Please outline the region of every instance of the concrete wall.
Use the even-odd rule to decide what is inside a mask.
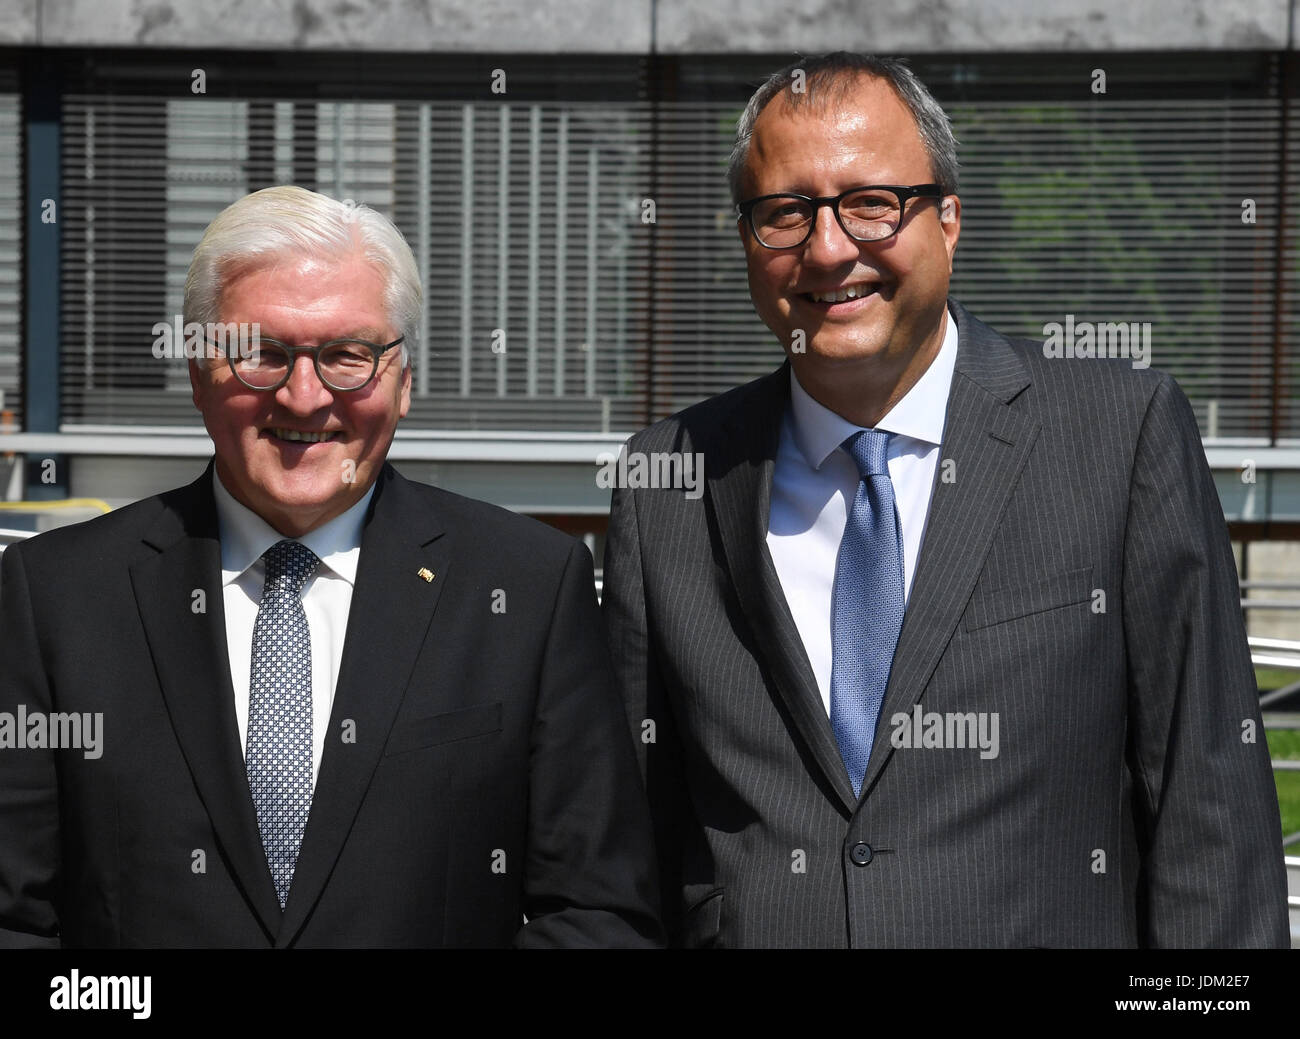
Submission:
[[[784,0],[370,0],[0,0],[0,44],[191,48],[214,47],[283,49],[519,53],[647,53],[653,46],[667,54],[820,52],[844,47],[883,53],[1206,49],[1294,50],[1300,27],[1300,0],[983,0],[808,0],[795,6]]]

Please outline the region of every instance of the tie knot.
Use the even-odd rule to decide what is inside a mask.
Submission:
[[[306,546],[297,541],[286,539],[278,542],[266,551],[262,557],[267,565],[263,597],[272,592],[299,596],[306,581],[319,563],[319,558]]]
[[[847,438],[842,445],[855,462],[862,477],[888,474],[887,458],[890,434],[876,430],[864,430],[856,433]]]

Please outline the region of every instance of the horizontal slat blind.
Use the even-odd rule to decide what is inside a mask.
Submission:
[[[1285,191],[1288,205],[1284,230],[1280,273],[1282,318],[1284,333],[1277,365],[1275,393],[1279,416],[1279,440],[1289,440],[1292,446],[1300,446],[1300,103],[1296,100],[1300,90],[1300,61],[1293,55],[1291,60],[1292,94],[1287,122],[1287,135]]]
[[[734,103],[676,102],[663,105],[659,186],[660,228],[657,335],[652,355],[656,368],[655,415],[656,419],[770,370],[783,359],[780,346],[755,314],[748,292],[743,250],[726,183],[726,171],[739,108]]]
[[[644,106],[521,103],[313,103],[314,157],[306,170],[295,155],[294,124],[305,104],[277,101],[265,116],[272,143],[262,171],[267,183],[296,182],[365,203],[395,219],[420,259],[426,285],[426,318],[415,354],[416,391],[410,425],[443,428],[607,430],[635,426],[643,419],[637,356],[643,355],[649,225],[642,221],[646,123]],[[189,255],[211,217],[256,185],[250,177],[250,103],[200,99],[170,100],[79,95],[65,102],[67,222],[65,226],[64,418],[68,424],[196,424],[183,361],[157,361],[151,354],[153,324],[179,313]],[[165,162],[141,162],[141,154],[165,154]]]
[[[62,263],[63,306],[61,369],[63,422],[174,422],[184,411],[181,381],[151,354],[152,326],[170,313],[168,259],[180,255],[168,240],[183,233],[184,211],[169,211],[168,192],[171,169],[166,101],[116,96],[65,96],[63,134],[64,161]],[[192,405],[184,421],[193,422]]]
[[[1273,237],[1277,223],[1278,103],[1270,101],[1103,101],[951,105],[963,161],[963,232],[956,259],[953,291],[983,319],[1006,333],[1041,338],[1048,321],[1150,323],[1150,364],[1172,372],[1195,402],[1203,433],[1208,436],[1268,436],[1271,381]],[[1243,199],[1255,203],[1255,223],[1243,224]]]
[[[595,73],[578,61],[558,58],[530,69],[534,90],[460,99],[452,81],[392,75],[391,97],[370,79],[363,99],[347,99],[342,75],[302,84],[323,94],[259,100],[86,90],[65,95],[63,408],[65,424],[197,424],[182,364],[151,357],[152,325],[178,312],[188,254],[211,216],[248,189],[292,181],[366,203],[394,218],[415,251],[426,283],[426,314],[414,356],[416,391],[409,426],[474,430],[629,430],[771,369],[781,358],[780,348],[754,315],[724,176],[735,120],[762,62],[721,57],[668,69],[669,87],[642,72],[641,91],[628,93],[626,71]],[[961,145],[963,222],[952,292],[1003,332],[1040,337],[1048,321],[1151,322],[1152,364],[1172,371],[1186,387],[1207,436],[1296,437],[1297,258],[1298,126],[1291,115],[1286,264],[1277,294],[1281,103],[1274,84],[1239,82],[1251,63],[1233,59],[1219,96],[1202,82],[1184,98],[1175,83],[1140,98],[1070,96],[1040,61],[1012,56],[986,60],[1000,78],[970,95],[971,63],[918,68],[951,113]],[[537,85],[585,68],[581,96],[548,97]],[[1281,320],[1281,387],[1273,386],[1276,321]],[[1244,199],[1255,202],[1255,223],[1241,222]],[[278,65],[274,90],[283,90],[287,69]]]
[[[22,300],[22,205],[20,197],[23,161],[20,99],[13,76],[6,70],[0,69],[0,394],[3,398],[3,406],[0,410],[0,431],[21,429],[23,420],[21,356]]]
[[[417,359],[412,422],[454,428],[609,430],[637,424],[639,417],[627,406],[640,398],[638,367],[647,291],[646,232],[635,203],[644,179],[646,114],[640,105],[507,103],[465,104],[414,104],[404,116],[406,146],[396,173],[398,220],[427,272],[425,353]]]

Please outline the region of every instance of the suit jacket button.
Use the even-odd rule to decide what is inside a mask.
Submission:
[[[851,847],[850,854],[851,861],[857,866],[864,866],[870,863],[873,857],[873,852],[869,844],[862,842],[858,842]]]

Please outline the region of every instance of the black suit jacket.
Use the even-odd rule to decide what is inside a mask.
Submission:
[[[6,550],[0,587],[0,711],[103,713],[103,757],[89,760],[81,750],[0,749],[0,940],[8,944],[55,943],[71,946],[638,946],[658,940],[650,831],[633,752],[616,697],[594,596],[590,554],[574,539],[501,509],[408,481],[385,466],[367,517],[329,731],[291,892],[282,915],[262,849],[238,739],[225,641],[218,534],[209,472],[192,484],[80,525],[53,531]]]
[[[1116,361],[1045,359],[1040,343],[1009,341],[953,301],[959,338],[937,484],[861,796],[855,798],[800,637],[766,546],[773,467],[789,392],[788,368],[698,405],[631,438],[629,451],[703,453],[706,491],[700,500],[662,489],[616,490],[606,553],[604,607],[632,731],[654,734],[640,743],[662,859],[666,918],[676,941],[692,946],[998,946],[1279,945],[1288,939],[1279,817],[1223,516],[1191,409],[1172,378]],[[977,749],[896,746],[894,718],[924,714],[999,717],[999,753],[987,759]]]

